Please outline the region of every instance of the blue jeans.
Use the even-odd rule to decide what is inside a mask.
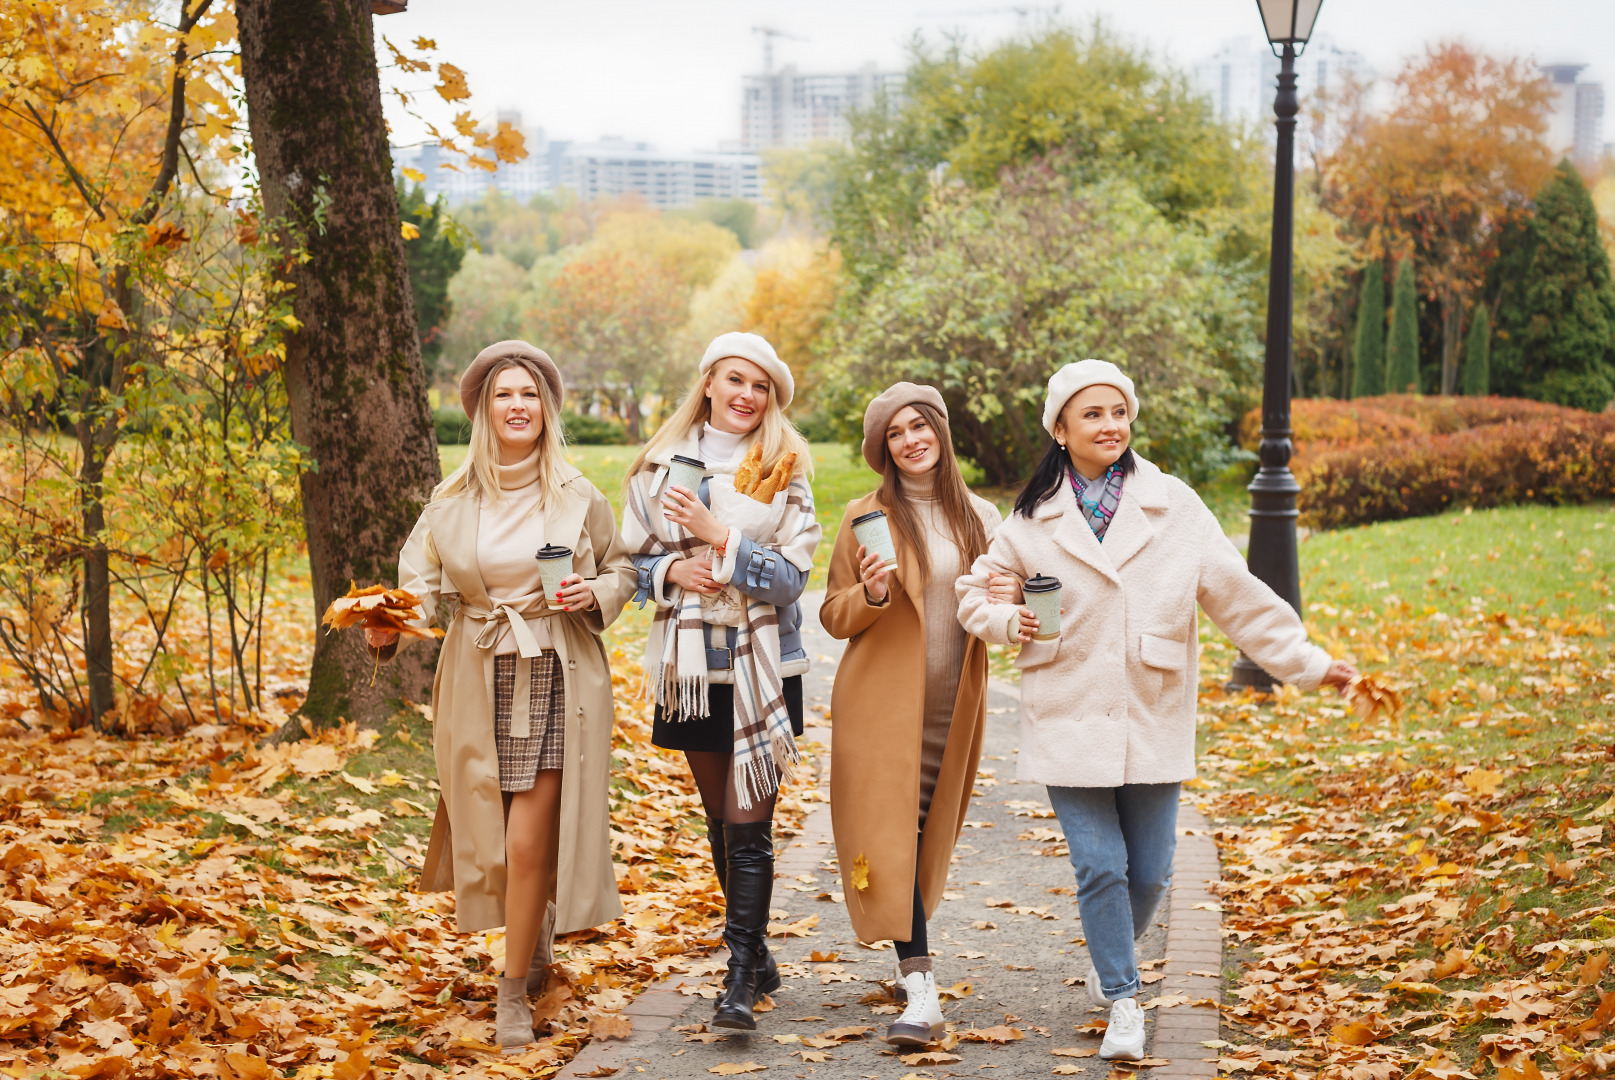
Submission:
[[[1078,886],[1078,905],[1089,952],[1106,999],[1113,1000],[1135,996],[1140,986],[1133,941],[1144,933],[1171,879],[1180,784],[1129,784],[1114,788],[1047,787],[1048,794],[1067,840]]]

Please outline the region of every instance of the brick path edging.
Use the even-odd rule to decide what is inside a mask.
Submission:
[[[1220,1002],[1222,954],[1219,911],[1213,906],[1217,901],[1208,887],[1220,878],[1220,861],[1208,822],[1188,801],[1180,803],[1165,956],[1164,979],[1154,987],[1157,995],[1184,994],[1192,1001],[1208,998]],[[644,1060],[645,1052],[689,1007],[689,998],[674,989],[684,976],[667,976],[647,988],[622,1010],[632,1021],[633,1033],[627,1040],[592,1041],[555,1075],[560,1080],[583,1077],[603,1069],[622,1069],[630,1059]],[[1184,1005],[1150,1011],[1154,1017],[1150,1055],[1172,1062],[1149,1071],[1149,1080],[1199,1080],[1217,1076],[1216,1051],[1201,1044],[1220,1037],[1220,1011],[1213,1007]],[[782,850],[776,863],[776,874],[784,876],[811,873],[833,848],[829,805],[821,801],[808,813],[801,833]],[[804,738],[820,742],[827,750],[831,740],[830,728],[807,727]],[[992,679],[990,688],[1020,701],[1019,687]],[[819,769],[821,786],[828,777],[828,768]],[[1190,972],[1218,972],[1217,977]]]

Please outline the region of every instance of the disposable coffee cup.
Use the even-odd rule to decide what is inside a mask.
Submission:
[[[884,566],[889,570],[897,565],[897,558],[887,517],[883,511],[875,510],[854,518],[851,524],[855,537],[868,553],[881,555]]]
[[[698,495],[701,481],[705,474],[705,463],[700,460],[681,455],[674,455],[670,461],[668,478],[665,490],[675,487],[682,487]]]
[[[568,547],[546,544],[536,555],[546,600],[554,604],[562,581],[573,574],[573,551]]]
[[[1024,606],[1032,611],[1039,623],[1039,628],[1032,638],[1039,641],[1055,639],[1060,636],[1060,620],[1061,584],[1058,579],[1039,574],[1026,581],[1023,586]]]

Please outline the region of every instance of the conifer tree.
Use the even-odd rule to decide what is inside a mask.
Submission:
[[[1378,395],[1385,393],[1385,305],[1383,264],[1377,258],[1365,268],[1357,315],[1353,357],[1354,373],[1351,397],[1356,398]]]
[[[1601,244],[1596,209],[1577,169],[1566,159],[1537,195],[1533,217],[1504,235],[1492,277],[1498,298],[1496,347],[1492,359],[1492,381],[1498,393],[1525,396],[1594,411],[1602,410],[1615,395],[1615,291],[1608,254]]]
[[[1392,393],[1419,393],[1419,359],[1418,302],[1412,259],[1403,259],[1399,265],[1393,288],[1390,331],[1387,347],[1387,392]]]
[[[1490,320],[1486,307],[1480,304],[1472,314],[1470,329],[1466,340],[1462,371],[1462,392],[1468,396],[1486,396],[1489,392],[1490,373],[1489,368],[1490,334]]]

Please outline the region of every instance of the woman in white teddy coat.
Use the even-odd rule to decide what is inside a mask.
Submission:
[[[1086,983],[1092,999],[1113,1004],[1101,1057],[1135,1060],[1143,1056],[1144,1034],[1134,947],[1170,881],[1179,785],[1193,778],[1198,665],[1197,604],[1248,655],[1272,676],[1305,689],[1350,683],[1355,671],[1310,643],[1297,612],[1253,574],[1194,490],[1129,450],[1130,425],[1139,411],[1133,384],[1115,365],[1092,359],[1066,365],[1050,379],[1043,421],[1054,441],[985,555],[958,582],[961,624],[988,643],[1022,642],[1019,779],[1044,784],[1067,838],[1078,883],[1078,902],[1092,963]],[[1060,581],[1059,636],[1038,641],[1039,621],[1029,608],[994,602],[987,592],[989,574],[1009,574],[1022,582],[1041,574]]]

